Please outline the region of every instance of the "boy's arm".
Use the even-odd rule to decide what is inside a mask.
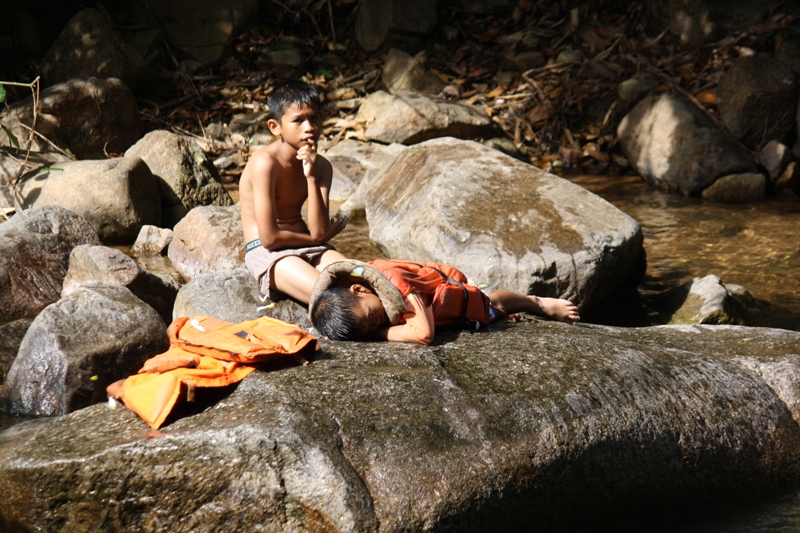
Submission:
[[[303,163],[303,171],[307,181],[308,191],[308,228],[311,235],[319,244],[325,242],[340,232],[346,226],[346,219],[339,219],[332,221],[329,216],[329,193],[332,182],[332,166],[328,160],[316,153],[316,141],[310,141],[300,148],[297,156]]]
[[[416,293],[411,293],[405,301],[410,310],[404,316],[406,323],[379,329],[375,331],[372,335],[374,339],[400,342],[409,342],[430,345],[434,337],[435,329],[431,306],[426,306]]]
[[[319,241],[307,233],[292,231],[280,228],[277,222],[275,194],[276,177],[273,168],[273,159],[267,156],[253,157],[248,164],[253,164],[250,170],[252,174],[253,200],[254,213],[262,246],[271,250],[292,247],[299,247],[314,246],[326,241],[342,230],[331,223],[326,240]]]

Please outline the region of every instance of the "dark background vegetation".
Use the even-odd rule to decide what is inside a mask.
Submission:
[[[467,13],[457,0],[439,0],[436,4],[438,25],[426,35],[393,33],[375,53],[364,52],[354,37],[359,0],[261,0],[257,18],[231,41],[224,58],[214,65],[189,72],[181,68],[181,53],[161,41],[147,58],[151,69],[147,84],[137,91],[145,131],[163,127],[200,136],[208,123],[227,123],[235,113],[262,108],[272,83],[279,78],[304,78],[328,91],[352,85],[360,96],[382,88],[379,77],[365,83],[361,73],[382,65],[387,51],[394,46],[412,54],[427,52],[425,66],[458,89],[450,98],[472,105],[483,105],[526,159],[551,171],[566,169],[616,174],[630,171],[617,145],[615,127],[631,106],[618,101],[618,84],[645,70],[657,75],[663,84],[656,90],[678,89],[699,99],[714,114],[713,90],[723,72],[739,57],[756,54],[772,55],[800,41],[797,1],[764,2],[762,14],[748,26],[737,20],[738,30],[698,45],[686,45],[669,30],[669,0],[643,0],[635,3],[621,0],[519,0],[483,13]],[[99,7],[108,13],[122,32],[131,25],[129,0],[76,1],[32,0],[25,4],[5,2],[0,19],[0,81],[30,82],[37,74],[39,61],[69,19],[85,7]],[[505,37],[521,30],[534,30],[541,43],[539,49],[550,62],[568,47],[583,52],[585,64],[528,73],[543,89],[549,108],[535,98],[514,98],[530,88],[523,71],[508,58],[513,45]],[[305,62],[297,69],[273,68],[259,60],[265,50],[288,45],[299,51]],[[358,134],[359,124],[330,122],[325,132],[329,137],[348,129]],[[8,88],[10,102],[31,94],[25,88]],[[600,59],[606,69],[601,74],[586,66],[591,59]],[[347,119],[349,111],[329,110],[331,116]],[[576,10],[580,24],[573,25]],[[736,19],[735,11],[725,16]]]

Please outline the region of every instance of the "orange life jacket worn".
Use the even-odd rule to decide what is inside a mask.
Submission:
[[[313,352],[317,347],[316,338],[294,325],[269,317],[234,324],[209,317],[181,317],[172,322],[167,331],[170,341],[169,350],[146,361],[139,373],[111,385],[107,389],[109,396],[122,400],[127,407],[136,413],[154,429],[158,429],[165,421],[185,390],[192,400],[195,387],[222,387],[238,382],[257,368],[259,363],[292,355],[305,365],[302,353]]]
[[[467,284],[467,278],[462,272],[452,266],[430,262],[424,263],[420,262],[380,259],[368,262],[380,271],[406,297],[414,291],[430,297],[434,322],[436,327],[458,324],[478,323],[483,326],[488,325],[490,321],[489,306],[489,298],[479,288]]]

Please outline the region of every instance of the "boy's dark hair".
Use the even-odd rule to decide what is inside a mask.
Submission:
[[[280,121],[287,107],[296,104],[305,104],[316,109],[320,109],[320,98],[319,93],[315,87],[305,82],[291,80],[282,82],[275,87],[268,97],[267,102],[269,110],[269,119]]]
[[[323,336],[333,340],[356,340],[365,333],[362,329],[360,320],[353,311],[358,301],[358,296],[351,293],[347,287],[333,287],[322,292],[311,305],[311,319],[314,326]]]

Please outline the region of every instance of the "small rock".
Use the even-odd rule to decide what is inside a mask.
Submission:
[[[717,275],[709,275],[702,278],[697,277],[683,285],[666,293],[663,298],[667,306],[675,309],[671,314],[668,324],[737,324],[742,325],[743,321],[736,313],[736,308],[730,294]]]
[[[303,59],[300,54],[295,48],[291,47],[292,48],[270,50],[266,51],[259,57],[259,61],[268,65],[290,67],[297,67],[303,64]]]
[[[524,51],[515,55],[511,59],[521,70],[528,70],[541,67],[545,65],[546,59],[543,53],[538,51]]]
[[[719,179],[701,193],[703,200],[712,202],[723,203],[743,203],[763,200],[766,195],[766,178],[763,174],[757,173],[746,173],[725,176]]]
[[[584,56],[580,51],[576,50],[566,49],[558,54],[556,59],[556,63],[582,63],[584,60]]]
[[[214,160],[213,163],[214,166],[219,169],[223,169],[228,167],[232,165],[233,163],[230,157],[226,156],[222,156]]]
[[[759,162],[767,172],[772,182],[777,181],[784,172],[789,164],[794,158],[792,151],[784,144],[776,140],[772,140],[762,149]]]
[[[144,225],[141,229],[138,236],[131,249],[132,253],[137,256],[160,255],[164,255],[173,237],[173,232],[171,229],[161,228],[151,225]]]
[[[624,81],[618,86],[618,93],[621,99],[627,102],[636,102],[646,95],[649,91],[659,85],[659,80],[653,75],[647,72],[643,72],[634,77]]]

